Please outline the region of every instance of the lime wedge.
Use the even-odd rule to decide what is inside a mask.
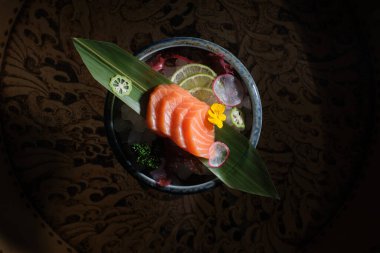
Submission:
[[[189,91],[193,96],[204,102],[205,102],[210,105],[217,102],[217,100],[211,88],[197,87],[190,90]]]
[[[178,85],[187,90],[190,90],[194,88],[200,87],[207,88],[211,88],[214,78],[213,76],[206,74],[195,74],[185,79],[181,82]]]
[[[174,83],[178,84],[182,82],[187,78],[194,75],[199,74],[204,74],[209,75],[213,77],[213,80],[216,76],[216,73],[211,69],[205,65],[193,63],[194,64],[189,64],[185,65],[179,69],[172,75],[171,80]]]

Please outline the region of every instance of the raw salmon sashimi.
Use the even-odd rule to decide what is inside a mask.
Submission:
[[[186,100],[177,106],[173,112],[171,119],[171,139],[180,147],[186,149],[186,145],[183,132],[182,124],[185,117],[188,111],[192,108],[196,106],[202,106],[203,108],[203,105],[199,105],[199,101],[192,99],[190,100]],[[182,126],[180,127],[174,127],[176,126]]]
[[[186,150],[195,155],[201,157],[208,158],[209,154],[209,148],[214,142],[214,128],[212,124],[208,120],[208,108],[203,106],[202,108],[197,107],[197,108],[192,107],[187,113],[183,120],[182,125],[183,133],[186,146]]]
[[[146,119],[148,127],[161,135],[167,136],[180,147],[192,154],[199,157],[209,158],[209,148],[214,142],[214,127],[208,120],[208,111],[210,107],[205,103],[192,96],[190,93],[177,85],[172,84],[170,85],[161,85],[157,86],[150,96],[147,110]]]
[[[188,91],[184,90],[182,92],[175,90],[165,95],[165,96],[158,104],[156,108],[156,116],[157,122],[156,124],[159,131],[164,135],[169,137],[171,132],[172,115],[174,110],[175,110],[178,105],[185,101],[194,101],[193,97]]]
[[[151,94],[150,96],[148,105],[147,110],[147,116],[150,115],[148,116],[150,117],[146,117],[147,126],[154,131],[160,133],[158,134],[162,134],[159,130],[158,132],[157,123],[157,115],[156,113],[157,109],[156,109],[158,104],[164,96],[176,90],[180,92],[187,91],[183,89],[182,89],[177,85],[172,84],[170,85],[161,85],[157,86]]]

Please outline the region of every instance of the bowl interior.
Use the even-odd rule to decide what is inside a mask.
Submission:
[[[139,182],[165,192],[178,193],[194,193],[210,189],[216,186],[220,182],[211,172],[200,175],[195,174],[187,175],[183,172],[168,186],[162,187],[157,184],[148,171],[136,165],[133,155],[128,147],[133,143],[140,142],[166,142],[158,144],[164,147],[168,147],[165,151],[177,159],[182,163],[184,154],[179,149],[171,149],[169,143],[161,138],[157,138],[146,128],[144,119],[132,111],[111,93],[108,93],[105,105],[105,124],[109,141],[112,148],[118,160]],[[211,52],[215,54],[223,55],[225,61],[231,65],[244,85],[247,96],[246,103],[249,108],[247,130],[243,133],[249,138],[252,145],[256,146],[259,136],[261,128],[261,105],[256,86],[250,74],[240,61],[229,52],[217,45],[207,41],[191,38],[177,38],[175,39],[165,40],[152,45],[139,53],[137,57],[143,61],[148,62],[153,59],[159,54],[178,54],[186,57],[196,62],[207,64],[207,54]]]

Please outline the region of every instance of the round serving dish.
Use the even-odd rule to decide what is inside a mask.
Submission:
[[[178,48],[190,50],[202,50],[219,55],[223,55],[224,60],[232,66],[244,84],[249,95],[252,112],[252,122],[251,131],[249,135],[250,142],[255,148],[259,140],[262,123],[262,110],[260,97],[255,83],[251,75],[244,65],[231,52],[216,44],[202,39],[189,37],[177,37],[162,40],[155,43],[140,51],[136,56],[141,60],[146,62],[152,57],[165,50],[174,50]],[[104,114],[105,126],[108,139],[115,156],[125,169],[131,174],[140,182],[161,191],[172,193],[194,193],[208,190],[216,186],[220,181],[216,178],[211,178],[206,181],[202,180],[193,182],[191,185],[179,185],[171,184],[165,187],[159,186],[155,180],[145,173],[134,167],[129,156],[125,151],[122,141],[115,126],[115,121],[121,106],[122,102],[109,92],[106,97]]]

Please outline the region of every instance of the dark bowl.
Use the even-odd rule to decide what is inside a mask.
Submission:
[[[191,50],[203,50],[224,56],[225,61],[229,63],[235,70],[240,77],[248,93],[252,111],[251,131],[247,134],[251,143],[255,148],[259,140],[262,123],[262,110],[260,98],[255,82],[249,72],[239,60],[230,52],[216,44],[199,38],[180,37],[163,40],[155,43],[144,49],[136,55],[140,60],[145,61],[149,60],[152,56],[164,50],[172,50],[176,48],[184,48],[191,53]],[[120,111],[123,103],[111,93],[109,92],[106,97],[104,114],[105,126],[109,143],[116,157],[123,167],[141,183],[161,191],[180,194],[195,193],[208,190],[214,188],[220,181],[215,177],[201,177],[192,181],[191,185],[177,185],[173,184],[163,187],[158,185],[156,181],[148,175],[133,165],[131,157],[125,150],[125,142],[118,129],[119,123],[125,124],[120,119]],[[135,121],[131,124],[138,124]]]

